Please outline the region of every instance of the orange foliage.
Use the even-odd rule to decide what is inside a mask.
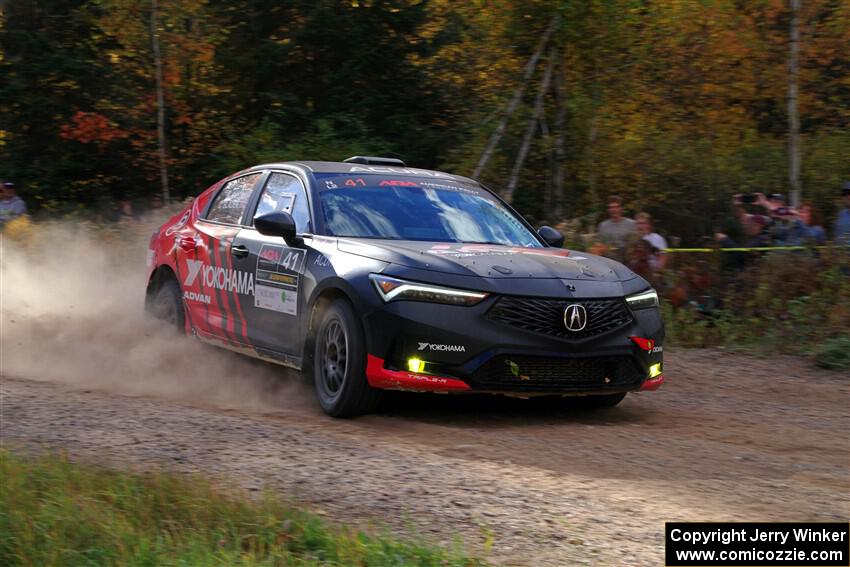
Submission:
[[[61,138],[68,140],[75,140],[82,143],[101,142],[107,143],[113,140],[125,138],[130,134],[109,121],[105,116],[96,112],[89,112],[77,111],[71,119],[71,123],[62,125],[60,131]]]

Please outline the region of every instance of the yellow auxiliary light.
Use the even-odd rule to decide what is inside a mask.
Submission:
[[[649,378],[651,379],[656,377],[662,374],[662,363],[657,363],[650,366],[649,373]]]
[[[407,364],[409,372],[419,373],[423,372],[425,368],[425,362],[422,360],[416,357],[408,359]]]

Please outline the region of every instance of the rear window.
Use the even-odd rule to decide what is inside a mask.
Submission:
[[[261,174],[255,173],[231,180],[219,191],[206,216],[206,220],[229,224],[239,224],[255,184]]]

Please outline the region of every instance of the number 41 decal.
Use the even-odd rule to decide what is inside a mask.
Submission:
[[[291,251],[286,253],[285,257],[280,261],[279,265],[285,269],[291,271],[298,272],[299,262],[304,255],[302,251]]]

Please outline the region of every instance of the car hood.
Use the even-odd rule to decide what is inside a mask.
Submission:
[[[462,276],[471,276],[496,279],[520,279],[539,278],[604,282],[622,282],[638,277],[631,270],[613,260],[581,252],[555,248],[530,248],[493,245],[434,242],[420,242],[374,239],[341,238],[338,242],[338,247],[341,251],[410,268]]]

